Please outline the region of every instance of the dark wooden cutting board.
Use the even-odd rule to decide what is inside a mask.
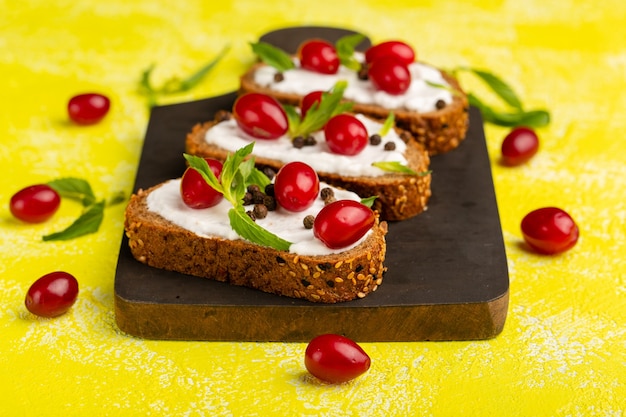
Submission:
[[[504,326],[508,308],[509,281],[505,251],[480,113],[472,107],[468,137],[459,148],[446,154],[432,157],[432,197],[427,211],[409,220],[390,224],[384,282],[377,291],[363,299],[332,305],[317,304],[149,267],[136,261],[131,255],[126,237],[122,239],[115,280],[115,311],[117,324],[122,331],[138,337],[154,339],[231,341],[308,341],[316,335],[329,332],[343,334],[360,342],[487,339],[498,335]],[[172,178],[180,177],[185,169],[183,157],[185,135],[195,123],[209,120],[217,110],[231,108],[235,97],[234,93],[203,100],[154,108],[150,118],[134,189],[146,188]],[[292,52],[302,39],[317,37],[333,40],[348,32],[342,29],[302,27],[284,29],[265,35],[262,39]]]

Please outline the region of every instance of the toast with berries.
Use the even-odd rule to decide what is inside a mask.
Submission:
[[[302,160],[310,164],[318,173],[320,180],[333,186],[351,191],[363,197],[377,197],[372,208],[379,212],[382,220],[389,221],[399,221],[413,217],[427,209],[427,204],[431,195],[431,175],[429,170],[430,158],[422,145],[412,139],[409,133],[400,129],[391,129],[391,133],[378,138],[378,142],[374,144],[371,136],[365,152],[379,161],[387,171],[372,167],[370,161],[358,164],[350,157],[335,155],[324,148],[323,139],[318,139],[313,146],[304,146],[300,149],[289,138],[281,138],[273,141],[257,140],[254,153],[257,166],[276,173],[284,164],[294,160]],[[214,120],[195,125],[187,135],[186,142],[186,150],[189,154],[222,160],[234,149],[241,146],[254,139],[240,133],[230,111],[221,111],[216,114]],[[375,126],[380,126],[379,122],[357,115],[366,123],[371,123]],[[405,165],[398,165],[394,159],[400,159],[400,154]],[[394,142],[385,138],[392,135]]]
[[[132,255],[139,261],[150,266],[255,289],[283,296],[302,299],[318,303],[336,303],[362,298],[375,291],[383,280],[387,225],[374,214],[373,225],[367,234],[351,246],[333,252],[320,254],[280,249],[255,243],[237,236],[221,237],[207,232],[193,220],[193,227],[178,221],[171,211],[181,210],[182,218],[189,220],[197,212],[201,222],[210,222],[221,216],[228,223],[225,211],[218,208],[213,211],[187,209],[179,200],[180,184],[175,179],[132,194],[125,213],[125,229]],[[302,235],[314,233],[302,226],[286,226]],[[272,211],[267,217],[274,216]]]
[[[420,83],[420,87],[414,87],[414,96],[409,97],[410,89],[405,93],[392,95],[374,89],[362,70],[357,71],[341,66],[336,74],[328,75],[304,70],[298,67],[287,70],[280,70],[260,61],[254,65],[240,77],[240,93],[255,92],[270,95],[282,103],[295,106],[299,105],[306,94],[318,89],[327,89],[338,78],[348,80],[349,85],[344,98],[352,103],[354,112],[363,114],[383,121],[393,112],[398,127],[410,132],[414,140],[423,145],[430,155],[446,153],[458,147],[465,138],[469,124],[469,103],[467,97],[456,78],[444,71],[424,63],[414,63],[415,69],[411,71],[412,75],[411,86]],[[415,108],[410,108],[409,102],[420,104]],[[405,95],[407,100],[398,100]],[[299,61],[294,56],[294,63]],[[361,54],[355,54],[361,59]]]

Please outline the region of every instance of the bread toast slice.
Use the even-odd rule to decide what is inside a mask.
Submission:
[[[196,233],[189,229],[176,224],[149,208],[148,197],[167,183],[162,183],[145,190],[140,189],[132,195],[125,212],[125,231],[132,255],[139,261],[153,267],[211,279],[235,285],[248,287],[283,296],[302,299],[318,303],[336,303],[362,298],[375,291],[383,280],[387,225],[377,217],[371,232],[353,247],[337,253],[317,255],[303,255],[259,245],[243,239],[232,239]]]
[[[363,197],[378,196],[372,208],[380,213],[381,219],[387,221],[397,221],[411,218],[427,209],[427,204],[431,194],[431,175],[429,171],[430,158],[428,154],[420,144],[409,139],[404,154],[409,166],[418,175],[412,175],[394,172],[388,172],[383,175],[375,176],[349,175],[333,172],[325,172],[316,168],[320,180],[336,187],[352,191]],[[198,156],[224,160],[230,151],[214,144],[207,143],[205,136],[209,130],[230,117],[228,112],[224,111],[217,115],[213,121],[198,124],[194,126],[187,136],[186,141],[186,152]],[[276,171],[287,162],[276,159],[264,157],[255,152],[255,161],[258,166],[271,168]],[[400,137],[405,136],[400,130]]]
[[[405,108],[387,108],[373,104],[369,104],[352,101],[353,105],[352,112],[361,113],[373,118],[381,120],[386,119],[390,112],[394,113],[397,126],[411,133],[414,139],[424,147],[430,155],[446,153],[458,147],[465,138],[469,123],[469,105],[467,97],[456,78],[446,72],[433,67],[449,85],[449,89],[454,91],[451,102],[440,108],[436,108],[431,111],[420,112],[409,110]],[[305,94],[280,91],[271,87],[271,85],[261,85],[255,81],[255,74],[261,67],[267,67],[266,63],[260,62],[250,67],[240,78],[240,93],[251,92],[263,93],[272,96],[282,103],[296,106],[300,104],[302,99]]]

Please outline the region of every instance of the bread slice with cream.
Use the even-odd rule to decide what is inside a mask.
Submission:
[[[171,180],[146,190],[138,190],[131,198],[125,213],[125,229],[132,255],[139,261],[150,266],[260,290],[269,293],[321,303],[335,303],[362,298],[375,291],[383,280],[387,224],[376,219],[373,227],[365,236],[351,246],[333,251],[314,239],[312,231],[303,226],[301,217],[320,210],[325,203],[319,199],[307,212],[299,213],[270,212],[263,221],[257,220],[258,224],[272,231],[272,222],[279,225],[277,234],[292,233],[287,238],[293,242],[288,250],[279,250],[251,242],[238,236],[228,225],[227,206],[219,205],[207,209],[195,210],[184,205],[179,195],[180,180]],[[335,189],[338,199],[359,199],[356,194]]]
[[[334,186],[352,191],[363,197],[377,197],[372,208],[379,212],[382,220],[389,221],[397,221],[410,218],[427,209],[427,204],[431,194],[431,175],[429,171],[430,157],[420,144],[410,139],[406,132],[392,128],[381,140],[379,145],[369,145],[356,157],[334,154],[328,150],[319,131],[317,144],[299,149],[294,147],[290,138],[285,137],[270,141],[257,139],[254,152],[256,164],[263,167],[270,167],[276,171],[286,163],[297,160],[304,161],[316,170],[321,180]],[[223,160],[230,152],[255,140],[242,132],[227,111],[218,113],[214,120],[196,125],[188,134],[186,140],[186,151],[191,154]],[[371,165],[375,162],[400,162],[412,170],[413,174],[385,171]],[[369,133],[375,133],[383,124],[359,114]],[[387,142],[393,142],[395,150],[384,150]]]
[[[348,80],[348,87],[343,95],[345,99],[353,103],[353,112],[360,113],[376,119],[385,120],[390,112],[394,113],[397,126],[411,133],[414,139],[424,147],[430,155],[446,153],[458,147],[465,138],[469,123],[469,106],[467,97],[456,79],[451,75],[433,66],[419,62],[411,64],[412,81],[408,91],[402,95],[394,96],[374,89],[368,81],[359,79],[358,73],[341,65],[337,74],[321,74],[297,68],[281,72],[265,63],[261,62],[254,65],[240,77],[240,93],[255,92],[270,95],[285,104],[298,106],[304,95],[312,91],[329,89],[337,80]]]

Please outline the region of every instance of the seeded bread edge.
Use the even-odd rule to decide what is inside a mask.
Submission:
[[[443,77],[456,92],[453,96],[453,102],[441,109],[429,112],[420,113],[403,109],[394,109],[396,125],[401,128],[410,132],[415,140],[424,146],[430,155],[446,153],[458,147],[465,138],[469,124],[469,105],[468,100],[457,79],[444,71],[439,70]],[[254,73],[259,67],[267,65],[261,62],[254,65],[240,77],[240,88],[239,93],[252,92],[263,93],[272,96],[283,103],[298,106],[302,100],[302,96],[296,94],[279,92],[258,84],[254,80]],[[390,110],[377,105],[372,105],[353,103],[353,111],[377,119],[386,120]]]
[[[319,179],[333,186],[349,190],[363,197],[378,196],[372,208],[380,213],[381,219],[387,221],[399,221],[413,217],[427,209],[427,204],[431,195],[431,174],[428,173],[430,161],[429,155],[419,143],[409,140],[407,144],[405,155],[411,169],[418,173],[424,173],[424,175],[411,175],[392,173],[376,177],[364,177],[344,176],[333,173],[318,172]],[[216,120],[195,125],[188,134],[186,140],[186,152],[201,157],[207,157],[224,160],[229,152],[221,147],[209,144],[205,140],[205,133],[224,116],[226,111],[216,115]],[[283,165],[282,161],[255,156],[256,165],[262,167],[269,167],[277,171]]]
[[[125,212],[125,230],[132,256],[140,262],[153,267],[211,279],[239,286],[244,286],[287,297],[303,299],[318,303],[336,303],[362,298],[375,291],[382,282],[385,269],[383,264],[386,253],[386,243],[387,223],[377,218],[372,232],[365,241],[350,250],[337,254],[318,256],[299,255],[254,244],[244,240],[234,240],[199,236],[170,222],[159,215],[148,210],[146,199],[150,192],[163,184],[159,184],[146,190],[141,189],[132,195]]]

